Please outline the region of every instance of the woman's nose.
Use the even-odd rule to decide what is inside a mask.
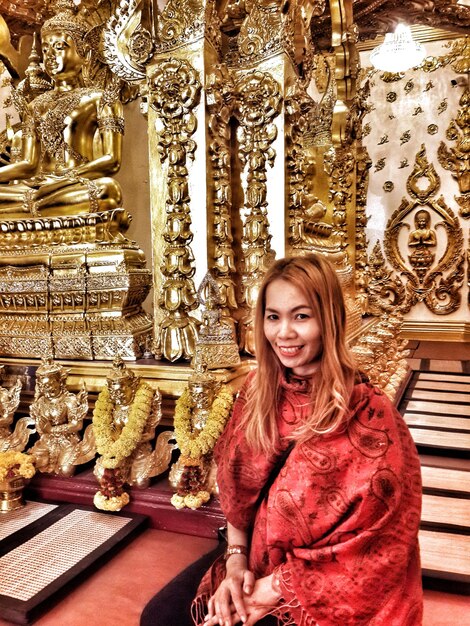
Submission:
[[[294,328],[291,322],[291,320],[287,319],[283,319],[285,320],[281,320],[278,333],[279,337],[287,337],[291,336],[295,333]]]

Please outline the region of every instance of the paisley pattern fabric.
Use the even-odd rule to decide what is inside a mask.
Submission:
[[[341,432],[318,436],[294,447],[265,498],[259,503],[259,494],[278,458],[275,454],[268,457],[252,452],[238,426],[245,403],[245,391],[252,379],[250,375],[235,404],[232,417],[215,449],[221,507],[231,524],[251,534],[249,565],[258,578],[274,573],[283,592],[282,602],[274,611],[280,624],[300,626],[418,626],[422,619],[422,595],[420,563],[417,537],[421,510],[421,480],[419,459],[409,431],[401,416],[382,392],[366,382],[356,383],[351,397],[349,423]],[[303,381],[283,382],[278,421],[281,453],[289,443],[287,436],[309,409],[310,395]],[[195,606],[208,599],[224,575],[223,563],[219,562],[202,581]]]

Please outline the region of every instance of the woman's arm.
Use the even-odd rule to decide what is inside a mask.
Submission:
[[[227,529],[228,546],[240,546],[241,550],[245,549],[245,553],[234,553],[227,557],[226,564],[226,576],[208,603],[208,610],[206,618],[207,623],[211,625],[216,624],[231,626],[239,621],[245,621],[247,617],[244,596],[252,593],[255,582],[254,575],[248,568],[248,536],[246,531],[238,529],[228,522]],[[237,621],[231,621],[234,612],[237,616]]]

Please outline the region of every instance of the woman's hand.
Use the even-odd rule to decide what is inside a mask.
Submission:
[[[237,606],[243,605],[242,613],[237,609],[235,602],[229,603],[229,618],[226,617],[227,613],[220,613],[216,610],[212,617],[209,612],[204,626],[232,626],[241,622],[248,626],[253,626],[273,609],[279,602],[281,596],[279,592],[274,589],[273,584],[272,575],[257,580],[252,588],[252,591],[248,595],[243,587],[243,596]],[[224,581],[209,602],[209,606],[225,582]]]
[[[255,579],[253,574],[247,567],[247,559],[245,555],[239,554],[234,554],[227,560],[226,567],[227,571],[226,576],[208,603],[208,610],[205,620],[206,626],[233,626],[241,621],[245,622],[247,618],[247,612],[245,606],[245,599],[252,593],[255,583]]]

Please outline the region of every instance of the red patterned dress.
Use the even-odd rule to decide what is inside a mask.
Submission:
[[[228,521],[251,535],[249,566],[257,578],[274,573],[282,591],[282,600],[273,612],[281,624],[301,626],[419,626],[422,622],[422,591],[418,539],[421,505],[421,472],[416,448],[403,418],[380,390],[365,381],[355,385],[350,402],[350,420],[346,429],[329,435],[316,436],[307,442],[294,447],[263,501],[259,505],[259,495],[272,469],[289,442],[286,437],[309,410],[309,381],[299,379],[283,380],[278,415],[281,452],[270,457],[252,452],[238,426],[245,404],[245,391],[252,378],[251,374],[237,399],[232,417],[216,446],[215,456],[217,464],[221,507]],[[203,606],[225,575],[221,559],[208,572],[201,583],[194,605],[197,616],[204,614]]]

